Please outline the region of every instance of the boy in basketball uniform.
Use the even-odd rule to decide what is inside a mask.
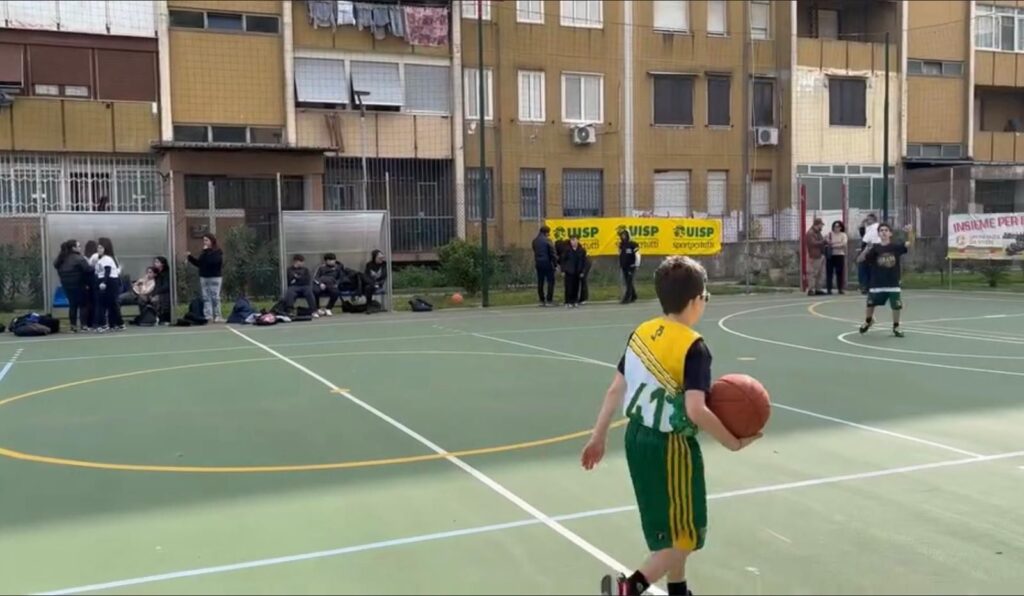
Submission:
[[[874,324],[873,314],[876,307],[889,304],[892,311],[894,336],[900,338],[905,337],[900,328],[901,311],[903,306],[901,298],[901,257],[907,253],[910,241],[905,242],[893,241],[891,227],[887,224],[883,223],[878,226],[879,243],[867,246],[857,260],[866,263],[870,269],[869,286],[865,322],[858,331],[864,335]]]
[[[613,381],[607,391],[592,435],[581,456],[583,468],[592,470],[603,458],[608,430],[616,411],[622,407],[629,420],[625,438],[626,456],[647,544],[652,553],[645,564],[628,577],[603,577],[602,593],[623,596],[638,596],[667,574],[669,595],[689,595],[685,573],[686,557],[703,547],[707,528],[706,493],[701,450],[695,435],[703,429],[733,452],[745,447],[761,435],[741,440],[734,436],[705,404],[712,383],[711,355],[702,337],[692,328],[702,316],[710,296],[706,289],[706,272],[700,264],[688,257],[668,257],[655,272],[655,287],[664,315],[641,324],[632,334]]]

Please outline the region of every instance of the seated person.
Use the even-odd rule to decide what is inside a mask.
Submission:
[[[387,277],[387,264],[386,259],[382,251],[376,249],[372,251],[371,259],[366,265],[363,277],[363,293],[366,298],[367,307],[367,312],[370,312],[369,306],[372,302],[375,294],[385,289]]]
[[[292,266],[287,271],[287,289],[282,301],[286,311],[291,312],[298,298],[304,298],[311,312],[316,316],[316,299],[313,290],[311,273],[305,265],[304,255],[296,254],[293,258]]]
[[[155,285],[150,297],[150,302],[156,310],[158,315],[159,323],[164,324],[169,324],[171,311],[170,307],[171,303],[171,282],[170,267],[167,259],[162,256],[157,256],[153,262],[152,267],[156,273]]]
[[[326,253],[323,257],[323,262],[317,269],[313,282],[313,292],[316,299],[318,314],[322,316],[333,316],[332,311],[340,295],[340,287],[348,280],[348,273],[342,264],[338,262],[334,253]],[[322,295],[329,297],[326,309],[319,307]]]
[[[123,293],[119,297],[119,303],[122,305],[129,305],[136,304],[141,306],[149,302],[151,295],[155,288],[156,284],[157,273],[153,267],[149,267],[143,277],[130,284],[129,290]]]

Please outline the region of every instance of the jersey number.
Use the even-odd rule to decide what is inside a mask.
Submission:
[[[655,410],[653,420],[653,424],[656,429],[659,425],[668,395],[664,388],[659,386],[651,392],[648,397],[649,403],[655,404]],[[642,419],[643,414],[640,407],[640,398],[644,391],[647,387],[647,383],[641,383],[638,387],[627,407],[626,412],[627,417],[635,419]]]
[[[652,341],[656,341],[657,339],[663,335],[665,328],[664,326],[659,326],[657,330],[652,334],[650,338]]]

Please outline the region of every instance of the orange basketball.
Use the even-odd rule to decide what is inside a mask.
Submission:
[[[459,305],[457,304],[462,304],[463,300],[463,297],[461,293],[455,292],[451,297],[451,302],[454,304]]]
[[[748,375],[738,374],[729,374],[718,379],[712,386],[707,405],[720,419],[726,428],[738,438],[752,437],[763,430],[770,416],[771,406],[769,393],[761,383]]]

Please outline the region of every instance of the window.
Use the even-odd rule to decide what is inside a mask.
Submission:
[[[751,38],[755,40],[765,40],[770,39],[770,25],[771,21],[770,17],[771,7],[770,2],[763,0],[752,0],[750,3],[750,30]]]
[[[727,2],[724,0],[707,0],[707,30],[709,35],[725,35],[728,33],[727,24]]]
[[[244,30],[243,21],[243,15],[232,13],[219,13],[211,12],[206,14],[206,28],[212,30],[217,30],[240,31]]]
[[[211,141],[215,143],[247,143],[247,134],[245,126],[211,126]]]
[[[477,8],[478,6],[478,0],[462,0],[462,17],[468,19],[478,19],[478,14]],[[479,0],[482,5],[482,20],[491,20],[491,0]]]
[[[65,85],[63,89],[63,94],[67,97],[86,98],[90,98],[90,89],[88,86],[76,85]]]
[[[690,213],[690,171],[655,171],[654,176],[654,199],[653,210],[655,216],[680,217],[688,217]]]
[[[520,218],[526,220],[538,220],[543,219],[545,212],[545,169],[520,169]]]
[[[653,124],[658,125],[693,125],[693,78],[687,75],[653,74]]]
[[[479,73],[478,69],[466,68],[464,72],[464,92],[465,118],[471,120],[480,120]],[[493,120],[493,78],[491,69],[487,68],[484,71],[484,120]]]
[[[707,79],[707,95],[708,107],[707,122],[709,126],[728,126],[731,124],[730,113],[730,78],[723,76],[709,76]]]
[[[689,3],[684,0],[654,0],[653,27],[656,31],[685,32],[689,31]]]
[[[561,0],[560,4],[561,12],[560,22],[562,26],[572,27],[595,28],[602,28],[603,24],[603,19],[602,0]]]
[[[907,63],[907,73],[911,75],[935,76],[958,77],[963,75],[963,63],[950,61],[928,61],[909,59]]]
[[[544,12],[543,8],[544,4],[543,0],[517,0],[517,21],[521,23],[540,24],[544,24]]]
[[[480,198],[479,193],[480,189],[481,171],[480,167],[466,167],[466,190],[465,195],[468,214],[468,218],[473,221],[480,221]],[[486,197],[487,219],[492,221],[494,217],[494,199],[492,169],[488,167],[484,171],[484,190]]]
[[[728,171],[709,171],[707,175],[707,207],[708,215],[714,217],[721,217],[726,213],[727,203],[727,191]]]
[[[752,176],[751,191],[751,214],[754,216],[765,216],[770,214],[771,210],[770,200],[771,192],[771,171],[755,171]]]
[[[90,97],[93,65],[93,50],[86,48],[50,46],[34,46],[29,46],[29,56],[30,76],[34,88],[42,85],[46,91],[52,91],[51,86],[60,86],[60,95],[75,97]]]
[[[279,33],[279,21],[278,17],[272,16],[250,15],[245,15],[245,30],[249,32],[275,34]]]
[[[834,40],[839,38],[839,14],[837,10],[822,9],[816,10],[817,37],[821,39],[830,39]]]
[[[204,12],[180,10],[172,10],[169,11],[169,22],[171,27],[186,28],[194,28],[201,29],[205,28],[205,17]]]
[[[775,127],[774,92],[774,81],[769,79],[755,79],[753,82],[752,105],[753,112],[752,119],[754,127]]]
[[[519,120],[525,122],[545,122],[545,84],[543,71],[519,71]]]
[[[603,170],[597,169],[564,169],[562,179],[563,217],[597,217],[603,214]]]
[[[208,142],[208,131],[206,126],[180,125],[174,125],[173,130],[173,137],[175,142],[196,143],[204,143]]]
[[[372,106],[401,106],[403,102],[403,92],[398,64],[383,62],[366,62],[352,61],[350,65],[351,71],[351,81],[353,92],[358,93],[366,93],[361,100],[363,105]]]
[[[157,72],[155,52],[144,52],[113,50],[96,50],[97,74],[97,99],[153,102],[157,100]]]
[[[24,46],[9,44],[0,44],[0,87],[11,88],[21,88],[24,84]]]
[[[1017,40],[1021,12],[1011,7],[979,5],[976,9],[976,45],[978,49],[1000,50],[1005,51],[1024,50],[1024,39]]]
[[[343,61],[339,60],[300,58],[295,58],[294,65],[294,72],[296,92],[296,101],[301,104],[326,104],[343,105],[348,103],[349,95],[349,88],[347,79],[345,75],[345,65]]]
[[[60,85],[34,85],[33,94],[37,96],[60,96]]]
[[[441,66],[410,64],[406,64],[404,68],[405,72],[405,107],[407,111],[443,114],[450,114],[451,98],[450,71],[449,66]]]
[[[912,158],[954,159],[962,157],[963,153],[963,146],[960,144],[930,144],[908,143],[906,156]]]
[[[253,144],[267,144],[278,145],[283,143],[283,133],[281,128],[259,127],[249,127],[249,142]]]
[[[829,77],[828,81],[829,91],[829,122],[831,126],[866,126],[866,81],[862,79],[855,79],[833,78]]]
[[[603,75],[576,74],[564,73],[562,77],[562,118],[564,122],[575,123],[594,123],[603,121]]]

